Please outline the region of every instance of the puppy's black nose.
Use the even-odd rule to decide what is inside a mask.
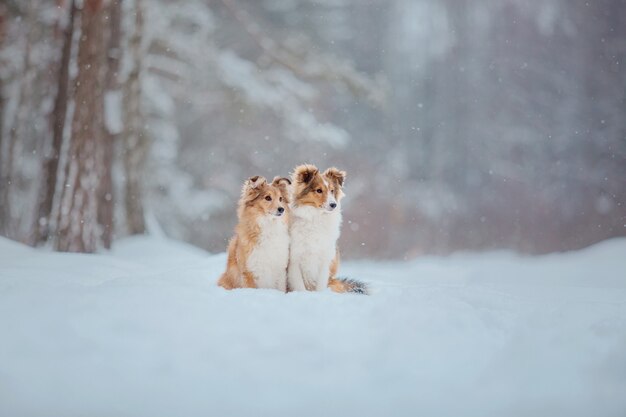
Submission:
[[[330,203],[330,207],[333,209],[336,208],[337,204],[335,203]]]
[[[283,207],[279,207],[278,210],[279,213],[283,213],[285,209]]]

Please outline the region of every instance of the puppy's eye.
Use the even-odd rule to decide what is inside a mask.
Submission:
[[[265,197],[265,200],[270,201],[272,201],[272,197],[268,195],[268,196]]]
[[[318,193],[322,193],[323,192],[321,188],[320,188],[315,191]]]
[[[334,190],[330,190],[331,193],[334,193]]]
[[[283,200],[283,198],[281,197],[279,197],[279,201],[282,202]]]

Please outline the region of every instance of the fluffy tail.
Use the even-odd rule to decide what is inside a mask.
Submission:
[[[333,291],[339,293],[347,293],[345,292],[354,293],[368,295],[368,289],[366,284],[362,282],[356,280],[344,278],[330,278],[329,280],[328,287]]]

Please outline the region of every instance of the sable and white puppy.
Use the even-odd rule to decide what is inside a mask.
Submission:
[[[341,213],[341,200],[344,196],[343,187],[346,173],[336,168],[329,168],[323,174],[313,165],[306,164],[296,167],[292,175],[292,194],[290,228],[289,229],[291,241],[288,274],[288,291],[321,291],[330,286],[333,291],[366,293],[365,285],[356,281],[335,278],[339,263],[339,255],[336,244],[339,237],[342,218]]]
[[[243,288],[270,288],[286,292],[286,274],[289,257],[289,187],[291,183],[289,179],[276,177],[270,185],[264,177],[256,176],[247,180],[243,187],[238,209],[239,222],[235,229],[235,234],[229,244],[227,265],[226,270],[219,279],[218,284],[226,289]]]

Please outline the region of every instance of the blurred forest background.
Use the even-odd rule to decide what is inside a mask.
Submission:
[[[406,258],[428,253],[508,248],[532,254],[579,248],[610,237],[626,235],[626,0],[317,0],[0,0],[0,234],[33,245],[47,245],[61,251],[96,251],[129,234],[160,233],[215,251],[224,251],[236,220],[235,207],[242,181],[252,175],[286,175],[297,163],[310,162],[324,168],[333,164],[348,171],[341,248],[346,257]]]

